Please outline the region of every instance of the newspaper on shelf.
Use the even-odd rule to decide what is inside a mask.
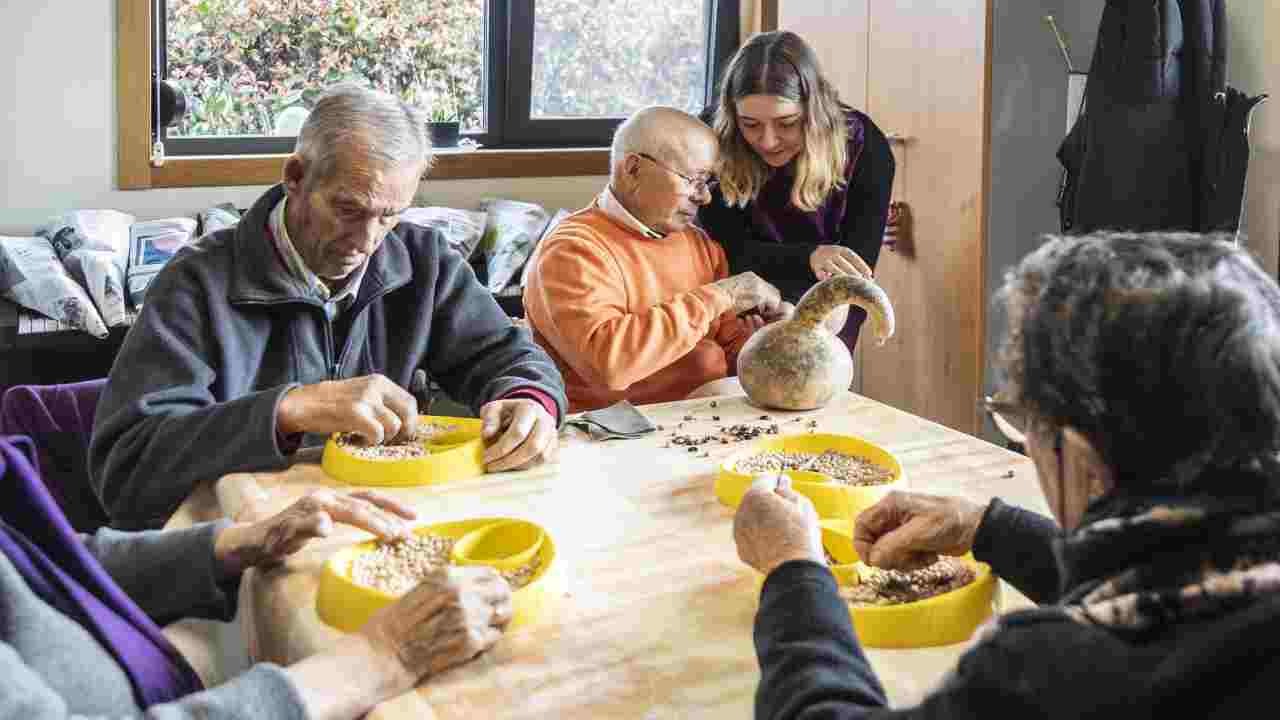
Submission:
[[[484,237],[480,245],[486,254],[487,286],[490,292],[496,293],[504,289],[514,278],[532,252],[548,221],[548,216],[544,208],[536,204],[495,198],[483,198],[480,207],[488,215]]]
[[[132,215],[113,210],[77,210],[55,217],[35,231],[37,235],[46,238],[69,273],[85,289],[96,306],[102,319],[109,328],[128,324],[125,303],[124,288],[130,228],[135,219]]]
[[[545,238],[551,234],[551,233],[562,220],[572,214],[571,211],[562,208],[557,211],[547,223],[542,231],[521,272],[521,277],[519,286],[522,290],[527,285],[529,276],[536,262],[538,250]]]
[[[465,259],[469,259],[479,245],[485,230],[487,216],[485,212],[443,207],[413,207],[406,210],[401,214],[401,221],[428,227],[434,227],[441,231],[452,248],[459,252]]]
[[[85,291],[68,273],[48,239],[41,237],[16,237],[0,236],[0,295],[22,306],[100,338],[108,337],[108,329],[93,302]]]
[[[140,306],[148,286],[155,276],[176,253],[195,239],[197,221],[191,218],[177,217],[164,219],[135,222],[130,229],[128,265],[126,280],[128,298],[134,307]]]

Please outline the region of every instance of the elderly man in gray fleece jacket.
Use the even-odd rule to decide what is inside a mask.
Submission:
[[[197,484],[233,472],[282,468],[300,444],[316,444],[328,433],[351,431],[375,443],[400,435],[418,415],[416,399],[407,390],[416,370],[425,369],[451,396],[470,405],[483,419],[488,471],[519,469],[554,458],[565,404],[563,382],[554,364],[524,329],[515,327],[438,231],[398,221],[430,166],[429,146],[418,113],[389,95],[353,86],[339,86],[318,103],[300,132],[296,152],[286,161],[283,183],[264,194],[236,228],[216,232],[179,253],[151,284],[139,319],[118,355],[96,413],[89,463],[92,483],[115,527],[140,528],[161,526]]]

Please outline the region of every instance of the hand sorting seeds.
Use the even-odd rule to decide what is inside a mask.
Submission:
[[[854,605],[884,606],[918,601],[956,590],[976,580],[976,573],[972,566],[960,559],[944,557],[931,565],[915,571],[886,570],[859,564],[860,583],[853,586],[843,586],[838,590],[842,598]]]
[[[376,460],[399,460],[426,457],[429,453],[424,443],[432,437],[454,431],[459,426],[419,422],[411,433],[402,438],[387,441],[380,445],[365,445],[363,437],[352,433],[338,433],[337,443],[349,453],[363,459]]]

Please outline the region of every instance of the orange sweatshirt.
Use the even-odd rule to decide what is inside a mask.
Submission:
[[[624,399],[641,404],[682,399],[706,382],[736,374],[736,356],[749,335],[748,326],[733,314],[730,294],[705,285],[728,276],[724,250],[696,227],[655,240],[616,221],[595,205],[565,218],[539,246],[523,296],[526,317],[537,341],[552,356],[564,376],[571,412],[604,407]]]

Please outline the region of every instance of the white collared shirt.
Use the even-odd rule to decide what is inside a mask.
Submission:
[[[336,295],[332,294],[328,286],[307,266],[305,261],[297,251],[289,235],[285,221],[286,195],[273,209],[269,217],[270,226],[276,247],[280,255],[284,260],[291,279],[298,283],[303,292],[314,293],[324,304],[324,309],[330,322],[354,303],[368,265],[368,259],[357,268],[348,278],[344,286]]]
[[[630,228],[651,239],[662,239],[665,235],[654,230],[636,218],[617,198],[610,185],[606,186],[597,199],[598,206],[609,216],[623,225]]]

